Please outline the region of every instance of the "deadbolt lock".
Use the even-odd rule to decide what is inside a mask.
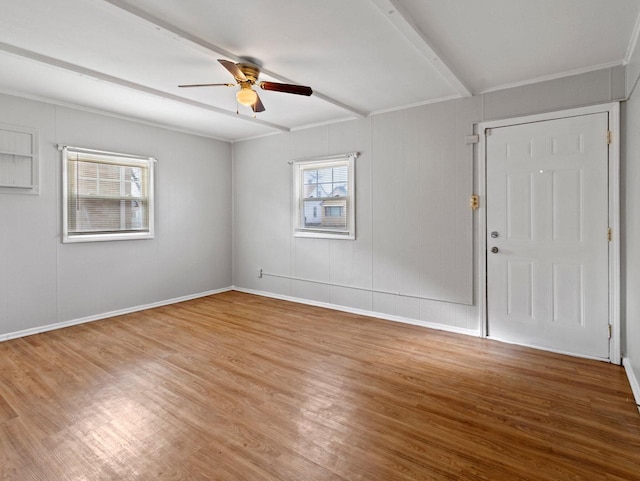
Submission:
[[[499,236],[498,232],[496,231],[494,231],[490,233],[492,239],[493,238],[498,238]]]

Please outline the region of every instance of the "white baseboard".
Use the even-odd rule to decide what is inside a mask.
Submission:
[[[325,308],[355,314],[371,317],[407,324],[415,325],[433,329],[478,337],[482,334],[478,330],[436,323],[371,311],[334,304],[310,300],[302,298],[271,293],[269,292],[249,289],[233,286],[233,290],[246,293],[282,300]]]
[[[220,289],[208,291],[156,302],[108,312],[85,317],[61,322],[3,334],[0,334],[0,342],[63,328],[117,316],[177,303],[198,298],[233,290],[233,286]]]
[[[637,406],[640,412],[640,379],[634,371],[629,358],[625,357],[623,360],[623,365],[629,381],[635,400]]]

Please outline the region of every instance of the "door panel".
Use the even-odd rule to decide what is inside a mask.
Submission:
[[[532,305],[533,297],[533,267],[531,262],[527,260],[522,261],[515,260],[508,261],[507,282],[507,316],[517,316],[524,320],[529,319],[533,319]]]
[[[567,169],[553,172],[552,176],[553,196],[555,200],[552,204],[553,208],[552,213],[553,239],[555,241],[581,242],[583,238],[582,228],[583,210],[583,201],[582,197],[583,187],[582,171],[575,169]],[[562,198],[562,202],[557,201]]]
[[[567,326],[576,325],[584,326],[584,317],[583,313],[584,301],[584,293],[583,270],[582,265],[577,265],[553,263],[553,322],[563,324]]]
[[[507,203],[506,207],[507,213],[507,235],[510,240],[531,240],[531,214],[532,210],[531,201],[531,175],[527,173],[516,173],[507,175]]]
[[[606,140],[608,113],[602,113],[491,129],[486,138],[487,162],[487,312],[489,337],[592,357],[609,358],[608,328],[608,146]],[[497,254],[490,250],[497,247]]]

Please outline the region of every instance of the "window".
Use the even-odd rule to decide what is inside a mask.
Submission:
[[[0,125],[0,193],[39,194],[39,168],[37,131],[5,125]]]
[[[343,215],[343,207],[341,206],[326,206],[325,209],[325,216],[328,217],[342,217]]]
[[[307,160],[293,161],[295,203],[294,210],[295,220],[295,236],[306,237],[355,239],[355,213],[354,166],[357,153]]]
[[[80,242],[154,238],[153,174],[155,159],[136,156],[69,147],[62,147],[63,157],[63,242]]]

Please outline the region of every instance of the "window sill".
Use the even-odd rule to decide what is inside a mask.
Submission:
[[[319,232],[299,231],[294,232],[294,237],[305,238],[333,239],[342,240],[355,240],[355,233],[342,234],[327,232]]]
[[[125,233],[121,234],[117,233],[111,234],[93,234],[69,236],[67,235],[63,236],[62,243],[77,243],[94,242],[115,241],[130,240],[153,239],[155,234],[148,232],[143,232],[141,233]]]

